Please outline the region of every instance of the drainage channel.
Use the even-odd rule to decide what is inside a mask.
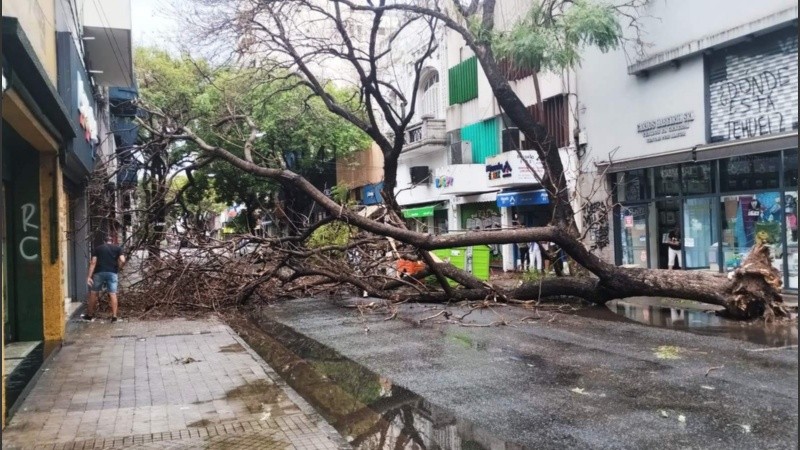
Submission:
[[[318,411],[356,449],[418,448],[425,449],[465,449],[476,450],[492,448],[523,449],[522,445],[506,441],[472,423],[459,419],[450,411],[432,404],[420,396],[375,373],[326,346],[266,317],[230,320],[229,324],[296,391]]]

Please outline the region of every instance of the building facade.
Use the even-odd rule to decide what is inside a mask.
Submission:
[[[609,221],[611,242],[605,257],[621,265],[656,268],[676,267],[726,272],[738,267],[754,242],[765,241],[772,247],[775,267],[782,271],[786,288],[797,290],[797,125],[798,121],[797,32],[797,4],[787,1],[759,3],[714,0],[703,2],[650,2],[643,22],[648,52],[630,61],[623,50],[604,54],[590,50],[585,54],[578,76],[580,130],[586,136],[587,156],[600,167],[586,178],[606,177],[607,188],[596,195],[611,196],[616,207]],[[680,235],[682,243],[677,255],[671,255],[668,244],[670,233]]]
[[[400,158],[398,173],[398,202],[410,209],[405,216],[413,218],[417,230],[436,233],[465,232],[547,224],[550,213],[550,200],[532,171],[541,166],[531,143],[526,143],[523,135],[504,115],[475,56],[458,33],[443,29],[439,50],[420,79],[420,119],[418,125],[409,127],[406,146]],[[538,108],[533,73],[504,63],[502,67],[515,91],[533,116],[541,120],[559,148],[572,187],[577,163],[572,139],[574,99],[570,94],[575,83],[574,73],[540,73],[538,79],[542,106]],[[529,1],[504,0],[497,3],[496,22],[498,29],[509,27],[529,9]],[[492,267],[512,271],[518,267],[516,248],[513,244],[492,247]]]
[[[126,72],[115,69],[106,72],[103,53],[113,46],[118,62],[115,66],[125,68],[124,48],[127,41],[127,66],[130,70],[130,28],[111,43],[107,16],[94,9],[105,6],[117,16],[131,13],[129,0],[126,9],[118,9],[123,2],[82,2],[74,0],[8,0],[2,4],[2,43],[3,111],[1,160],[2,190],[0,197],[0,236],[2,240],[2,281],[3,419],[19,397],[45,357],[60,345],[69,314],[86,295],[86,273],[90,251],[87,184],[95,164],[97,146],[100,142],[98,92],[103,73]]]

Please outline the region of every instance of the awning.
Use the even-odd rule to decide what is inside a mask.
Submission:
[[[405,218],[414,218],[429,217],[434,215],[435,205],[426,206],[406,209],[402,210],[402,213]]]
[[[497,193],[496,202],[498,207],[506,207],[530,205],[544,205],[549,204],[549,196],[545,189],[533,191],[521,192]]]

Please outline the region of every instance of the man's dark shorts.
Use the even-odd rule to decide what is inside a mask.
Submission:
[[[92,291],[98,292],[101,291],[104,283],[107,285],[107,289],[108,293],[115,294],[117,293],[118,285],[118,274],[111,272],[100,272],[94,274],[92,278],[93,280]]]

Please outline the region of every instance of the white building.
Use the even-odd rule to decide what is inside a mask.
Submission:
[[[786,287],[797,289],[797,86],[797,2],[790,1],[749,2],[742,0],[677,1],[649,3],[643,21],[647,54],[629,60],[622,49],[605,55],[593,49],[585,53],[578,75],[579,121],[587,142],[587,159],[600,163],[600,173],[607,173],[613,199],[621,204],[613,213],[607,257],[619,264],[666,269],[669,252],[665,242],[671,230],[682,234],[681,267],[725,272],[736,267],[756,239],[767,239],[775,251],[775,266],[784,272]]]
[[[440,233],[506,228],[518,224],[526,226],[542,225],[548,222],[548,197],[515,150],[519,147],[533,168],[539,165],[535,153],[525,142],[519,131],[503,116],[480,65],[459,34],[447,29],[444,34],[439,50],[424,73],[420,84],[421,108],[420,120],[408,132],[408,143],[401,156],[398,172],[398,202],[411,208],[407,215],[422,222],[418,229]],[[539,75],[540,93],[544,104],[546,125],[562,152],[562,158],[571,175],[575,167],[574,152],[571,148],[573,124],[570,105],[574,100],[567,95],[575,84],[574,74],[544,73]],[[507,72],[514,90],[532,114],[536,114],[536,97],[533,78],[529,72],[508,68]],[[510,26],[521,15],[527,12],[530,1],[502,0],[497,4],[496,25],[499,29]],[[513,244],[494,249],[493,266],[511,270],[515,268],[517,256]]]

